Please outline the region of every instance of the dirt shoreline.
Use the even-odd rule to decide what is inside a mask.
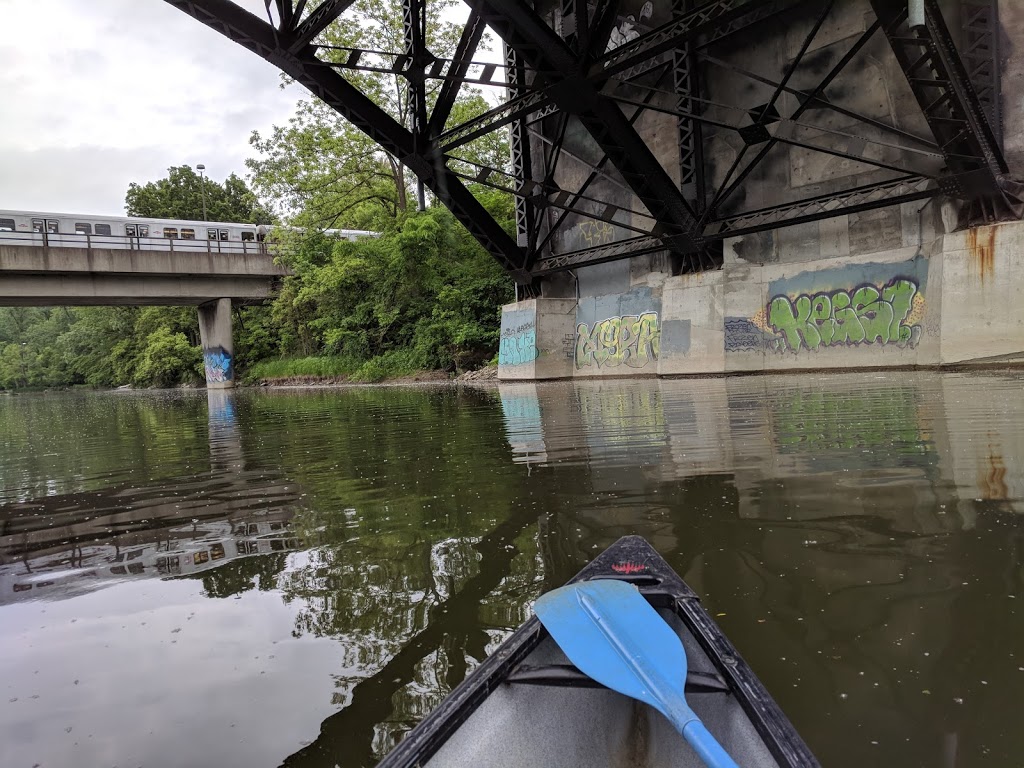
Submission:
[[[293,376],[262,379],[257,382],[237,385],[241,388],[278,388],[285,389],[308,388],[330,388],[392,386],[401,385],[412,386],[461,385],[467,384],[478,385],[497,384],[497,365],[474,371],[470,371],[453,377],[441,371],[420,371],[404,376],[384,379],[377,382],[365,382],[353,381],[344,376]]]

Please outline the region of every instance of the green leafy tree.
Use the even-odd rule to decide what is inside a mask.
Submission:
[[[144,184],[131,183],[126,194],[126,213],[130,216],[203,221],[203,192],[205,188],[207,220],[212,221],[263,224],[273,223],[273,216],[259,201],[243,180],[233,173],[222,184],[207,178],[202,178],[188,165],[168,168],[168,177]]]

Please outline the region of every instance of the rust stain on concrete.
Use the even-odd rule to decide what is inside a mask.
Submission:
[[[1002,456],[990,443],[987,460],[987,466],[978,466],[978,484],[983,498],[987,500],[1006,500],[1010,495],[1005,481],[1007,470]]]
[[[978,227],[967,230],[967,243],[972,262],[976,268],[983,284],[988,278],[994,275],[994,252],[996,237],[996,227]]]

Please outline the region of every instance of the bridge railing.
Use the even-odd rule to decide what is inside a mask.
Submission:
[[[198,252],[236,254],[275,254],[281,251],[276,244],[256,241],[233,241],[185,239],[68,233],[28,232],[0,231],[0,245],[10,245],[97,249],[161,251],[168,252]]]

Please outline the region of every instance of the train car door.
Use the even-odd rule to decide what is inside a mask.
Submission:
[[[49,239],[49,235],[59,234],[59,220],[55,219],[39,219],[33,218],[31,221],[33,233],[43,235],[42,239],[44,244],[48,244]]]
[[[125,223],[125,234],[129,244],[129,248],[137,249],[141,248],[140,238],[147,238],[149,234],[149,230],[148,225]]]

